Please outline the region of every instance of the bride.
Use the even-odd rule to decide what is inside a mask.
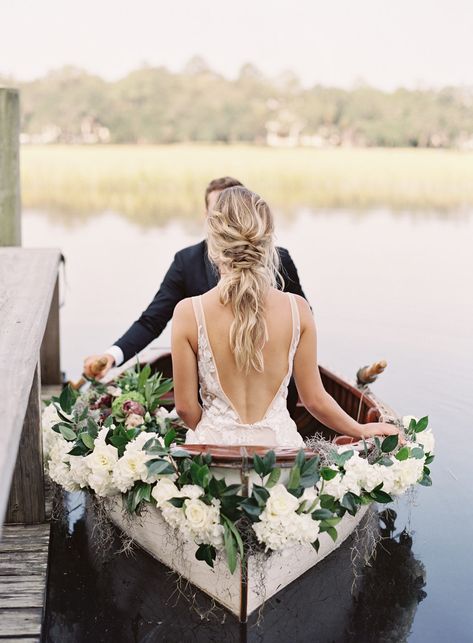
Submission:
[[[186,443],[229,445],[262,445],[270,447],[301,447],[303,441],[287,409],[286,400],[289,381],[294,376],[300,399],[309,412],[325,425],[340,433],[358,438],[397,433],[397,427],[384,423],[359,424],[346,413],[324,389],[317,365],[316,328],[310,307],[302,297],[280,291],[276,288],[279,262],[274,242],[274,225],[272,213],[262,198],[243,187],[232,187],[221,192],[214,208],[207,216],[207,237],[209,257],[219,271],[220,279],[216,287],[201,296],[182,300],[175,308],[172,329],[172,354],[175,401],[177,413],[188,427]]]

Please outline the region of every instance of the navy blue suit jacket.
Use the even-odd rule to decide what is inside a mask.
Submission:
[[[142,314],[120,338],[114,344],[120,347],[124,355],[125,362],[144,348],[152,341],[160,335],[172,317],[175,306],[182,299],[203,294],[216,286],[218,279],[218,273],[208,258],[206,240],[183,249],[176,254],[172,263],[166,274],[160,287],[153,300]],[[305,297],[300,284],[297,270],[287,250],[283,248],[277,248],[281,262],[279,269],[284,279],[284,290]]]

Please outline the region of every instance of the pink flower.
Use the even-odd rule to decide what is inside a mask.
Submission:
[[[123,411],[127,417],[132,414],[143,416],[145,415],[145,410],[144,406],[140,403],[132,400],[127,400],[123,405]]]

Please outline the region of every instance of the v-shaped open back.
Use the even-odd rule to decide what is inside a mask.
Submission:
[[[288,366],[287,371],[261,419],[251,423],[243,422],[235,406],[222,387],[214,354],[210,343],[201,296],[191,298],[198,329],[198,351],[197,355],[200,392],[203,408],[203,413],[201,421],[194,432],[189,432],[185,442],[214,443],[206,437],[209,433],[222,444],[264,444],[260,441],[256,441],[259,429],[276,433],[274,444],[282,446],[300,446],[302,439],[288,413],[286,404],[287,390],[292,372],[293,361],[300,335],[300,321],[298,308],[294,296],[288,292],[291,307],[292,325],[292,335],[288,353]]]

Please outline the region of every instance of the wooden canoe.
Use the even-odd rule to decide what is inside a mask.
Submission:
[[[310,545],[290,549],[287,554],[276,552],[264,557],[247,556],[247,560],[232,576],[223,557],[218,557],[213,569],[195,559],[196,544],[190,542],[176,543],[175,534],[162,517],[158,509],[150,507],[144,515],[132,520],[123,514],[120,501],[116,499],[109,499],[109,516],[114,523],[151,555],[191,582],[233,613],[243,622],[268,599],[276,594],[336,549],[356,528],[372,507],[363,505],[354,517],[346,513],[337,527],[338,538],[335,544],[326,532],[320,535],[320,548],[317,553]],[[391,420],[397,417],[393,411],[374,396],[366,387],[362,389],[321,366],[320,371],[325,388],[348,414],[362,423]],[[214,475],[225,478],[229,484],[238,483],[243,485],[243,494],[253,481],[259,481],[251,466],[253,454],[267,450],[259,447],[224,447],[212,445],[190,445],[185,448],[197,452],[209,452],[212,456]],[[350,438],[338,435],[319,422],[308,413],[301,403],[297,402],[292,413],[302,437],[307,438],[320,433],[339,444],[351,442]],[[283,469],[281,482],[285,482],[285,474],[293,464],[297,451],[290,449],[276,449],[276,464]],[[152,362],[153,370],[162,372],[166,377],[172,377],[172,362],[169,354],[163,354]],[[260,581],[264,577],[264,588]],[[172,406],[172,396],[168,403]]]

